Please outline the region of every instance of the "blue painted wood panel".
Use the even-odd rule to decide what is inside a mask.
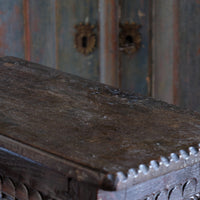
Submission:
[[[25,51],[24,46],[24,28],[23,7],[23,0],[0,0],[0,56],[10,55],[12,56],[16,56],[22,58],[24,58]]]
[[[41,0],[37,1],[33,0],[29,0],[29,17],[30,25],[29,23],[30,33],[30,57],[32,61],[52,67],[56,68],[56,25],[55,20],[56,22],[55,15],[55,0]]]
[[[148,84],[150,84],[149,69],[150,65],[149,61],[151,54],[149,50],[149,45],[151,41],[150,35],[151,25],[150,21],[151,7],[151,1],[141,0],[123,0],[120,4],[121,13],[121,17],[120,21],[122,24],[127,22],[130,23],[134,22],[141,25],[140,32],[142,36],[142,45],[140,49],[135,53],[131,55],[128,55],[122,52],[121,52],[120,56],[121,78],[121,87],[124,89],[128,89],[140,94],[147,95],[148,93]],[[149,88],[150,89],[151,85]]]
[[[0,46],[0,55],[11,55],[23,58],[42,64],[57,68],[67,72],[81,76],[90,79],[99,81],[99,46],[98,42],[99,36],[99,18],[98,1],[90,0],[15,0],[17,1],[10,0],[0,0],[0,11],[1,19]],[[149,23],[149,10],[150,4],[143,0],[132,1],[127,0],[122,2],[119,8],[121,11],[121,22],[133,21],[142,25],[141,31],[143,44],[141,49],[132,56],[121,53],[120,61],[121,75],[121,87],[124,89],[131,89],[138,93],[147,94],[148,88],[147,82],[148,70],[148,61],[149,57],[148,50],[149,46],[148,45],[149,39],[148,35]],[[96,26],[94,31],[97,36],[96,50],[89,55],[83,55],[76,50],[74,43],[75,30],[74,26],[82,22],[83,23],[89,23]]]
[[[184,0],[178,1],[170,0],[163,2],[159,0],[155,0],[153,22],[154,22],[153,29],[153,65],[154,73],[153,96],[168,102],[190,109],[200,111],[200,39],[200,0]]]
[[[61,0],[57,0],[56,11],[56,29],[57,51],[57,61],[58,61],[57,65],[61,70],[65,71],[87,78],[95,80],[99,80],[99,64],[98,57],[99,52],[97,47],[94,52],[87,56],[83,55],[76,50],[74,46],[74,36],[76,31],[74,26],[80,23],[90,23],[91,25],[95,25],[96,29],[95,30],[96,35],[98,31],[98,2],[93,0],[71,0],[65,1]]]

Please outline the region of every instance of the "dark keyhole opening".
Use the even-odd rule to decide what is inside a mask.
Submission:
[[[83,38],[82,36],[82,46],[83,48],[87,48],[87,43],[88,39],[85,35]]]
[[[127,35],[126,38],[126,44],[130,44],[129,45],[134,43],[133,38],[131,35]]]

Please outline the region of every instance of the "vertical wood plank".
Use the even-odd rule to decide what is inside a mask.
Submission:
[[[194,0],[186,1],[188,0],[183,0],[179,2],[179,52],[178,75],[178,80],[179,84],[178,87],[179,93],[179,97],[176,102],[183,107],[187,107],[191,109],[200,111],[200,22],[200,0]]]
[[[153,19],[154,23],[153,30],[153,61],[154,71],[153,96],[162,100],[195,110],[200,111],[200,60],[200,23],[199,25],[200,17],[200,0],[182,1],[175,0],[164,1],[154,0],[154,14]]]
[[[56,22],[57,28],[56,26],[57,56],[57,64],[58,68],[64,71],[74,74],[84,76],[82,77],[95,80],[99,80],[99,68],[98,49],[96,48],[94,52],[87,56],[81,54],[75,49],[74,44],[74,36],[76,31],[74,27],[76,24],[88,22],[91,24],[97,26],[95,31],[97,34],[98,24],[98,1],[90,0],[69,0],[65,1],[61,0],[56,0]]]
[[[117,87],[119,87],[119,36],[118,32],[119,26],[119,11],[118,6],[119,8],[118,0],[109,0],[111,1],[103,0],[99,0],[99,25],[100,29],[99,34],[99,40],[100,46],[99,44],[100,52],[100,81],[103,83]]]
[[[0,56],[11,55],[9,56],[14,56],[22,58],[24,58],[24,30],[23,9],[23,0],[14,0],[16,1],[10,0],[0,0]]]
[[[142,35],[142,46],[137,52],[132,55],[127,55],[121,52],[120,66],[121,64],[121,87],[124,89],[134,90],[137,93],[147,95],[148,91],[148,85],[147,81],[148,81],[150,77],[148,77],[149,71],[148,73],[149,67],[149,58],[150,54],[149,50],[150,34],[150,28],[151,24],[150,23],[151,1],[139,0],[124,0],[120,2],[121,10],[121,20],[120,18],[121,23],[129,22],[134,22],[141,25],[143,27],[139,30]]]
[[[23,0],[24,17],[24,37],[25,45],[24,43],[25,53],[25,58],[26,60],[30,61],[30,22],[29,7],[30,7],[29,4],[29,0]]]
[[[166,101],[173,104],[173,76],[174,54],[174,49],[175,51],[174,44],[175,46],[174,39],[174,31],[175,24],[174,26],[175,18],[174,12],[176,5],[176,1],[172,0],[165,1],[155,0],[153,2],[153,40],[153,97]]]
[[[56,37],[55,30],[56,32],[55,26],[56,28],[55,21],[55,0],[49,0],[41,1],[29,0],[29,14],[30,20],[29,18],[30,24],[30,47],[31,61],[32,61],[52,67],[56,67],[56,50],[55,35]]]

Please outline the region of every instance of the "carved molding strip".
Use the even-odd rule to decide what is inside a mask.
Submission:
[[[91,187],[87,185],[84,183],[77,182],[76,180],[72,179],[68,179],[68,187],[66,191],[59,191],[57,189],[56,193],[52,196],[51,197],[51,192],[47,194],[45,192],[36,190],[33,188],[23,183],[18,183],[14,182],[12,178],[3,176],[0,173],[0,200],[59,200],[63,199],[67,200],[78,199],[94,199],[96,196],[96,189],[95,187]],[[59,193],[63,193],[63,195],[59,195]],[[38,186],[38,183],[34,183],[34,185],[37,184]],[[59,196],[54,196],[57,195],[57,191]]]
[[[157,192],[157,193],[146,198],[145,200],[174,200],[176,199],[181,200],[188,199],[186,200],[192,199],[199,199],[199,195],[198,195],[196,190],[197,186],[197,181],[194,177],[193,179],[188,180],[182,184],[179,184],[174,186],[169,189],[164,189],[163,191]]]
[[[116,178],[116,186],[117,190],[125,189],[126,187],[130,187],[134,185],[163,175],[170,172],[174,171],[179,170],[188,166],[190,166],[196,163],[200,162],[200,143],[198,147],[198,148],[193,147],[189,147],[189,148],[188,152],[184,150],[179,150],[179,154],[171,153],[169,157],[160,157],[160,160],[156,161],[157,160],[152,160],[149,165],[145,165],[143,164],[139,165],[138,169],[129,169],[127,173],[128,174],[126,174],[122,172],[118,172],[114,175],[108,175],[111,176],[115,176],[112,178]]]
[[[43,200],[41,193],[35,190],[31,190],[25,185],[21,183],[19,184],[15,184],[11,179],[7,177],[3,178],[4,177],[0,176],[0,200],[16,200],[14,199],[21,200]]]

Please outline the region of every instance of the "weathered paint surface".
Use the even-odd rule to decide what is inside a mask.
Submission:
[[[55,35],[56,31],[55,26],[56,28],[55,19],[55,0],[41,1],[29,0],[29,4],[30,34],[30,40],[31,38],[30,44],[31,60],[35,62],[47,65],[51,67],[56,67],[56,45],[55,40],[56,42]]]
[[[166,1],[154,0],[153,11],[153,73],[153,97],[164,100],[170,103],[173,103],[173,75],[174,53],[174,28],[173,30],[174,24],[175,19],[173,6],[174,8],[176,5],[176,1],[172,0]]]
[[[100,62],[99,55],[103,55],[98,49],[102,49],[98,41],[104,41],[100,36],[102,29],[98,27],[101,22],[98,10],[98,1],[88,0],[81,1],[77,0],[67,0],[69,1],[57,0],[40,1],[30,0],[0,0],[0,56],[11,55],[61,69],[61,70],[95,80],[102,80],[111,78],[107,70],[111,68],[113,73],[116,77],[117,83],[121,88],[133,90],[138,93],[145,94],[145,96],[152,86],[153,96],[160,99],[183,106],[198,110],[200,110],[200,95],[199,91],[200,79],[199,75],[200,51],[200,41],[199,37],[200,27],[199,23],[200,19],[200,0],[180,1],[176,0],[162,1],[156,0],[152,1],[139,0],[133,1],[129,0],[119,1],[119,6],[118,15],[121,23],[130,22],[135,22],[142,25],[140,31],[142,35],[142,46],[140,50],[133,55],[127,55],[121,52],[118,60],[117,49],[107,53],[115,55],[114,58],[107,56],[107,62],[101,57],[101,62],[105,61],[104,70],[104,74],[100,76]],[[74,25],[81,23],[88,22],[96,26],[95,32],[97,35],[97,47],[93,53],[87,56],[78,53],[74,46],[74,36],[75,32]],[[117,28],[116,24],[109,30],[104,42],[112,36],[113,30]],[[151,48],[151,10],[153,14],[152,50]],[[151,55],[153,51],[152,61],[153,65],[152,80],[153,84],[151,85]],[[112,67],[109,63],[113,58]],[[104,56],[108,55],[104,51]],[[151,4],[153,1],[153,10]]]
[[[99,67],[98,52],[97,47],[93,53],[87,56],[78,53],[74,46],[74,35],[75,31],[74,27],[76,24],[88,22],[96,26],[95,32],[97,33],[98,27],[98,2],[90,0],[79,1],[69,0],[71,1],[55,0],[42,1],[28,0],[18,0],[14,1],[10,0],[0,0],[0,56],[10,55],[22,58],[53,67],[56,67],[64,71],[91,79],[95,80],[99,80]]]
[[[30,50],[31,52],[30,44],[31,40],[30,42],[30,13],[29,15],[30,9],[29,0],[23,0],[23,4],[24,18],[24,41],[25,55],[25,59],[29,61],[30,61],[31,54]]]
[[[142,35],[142,46],[140,50],[132,55],[127,55],[123,53],[119,54],[121,55],[120,61],[121,73],[121,87],[124,89],[128,89],[133,90],[138,93],[145,94],[147,94],[148,86],[147,81],[148,81],[150,77],[148,77],[148,70],[149,62],[148,64],[150,54],[149,50],[150,34],[150,13],[151,1],[141,0],[123,0],[125,1],[121,1],[121,17],[120,21],[121,23],[130,22],[134,22],[140,24],[141,24],[142,28],[141,27],[140,31]]]
[[[0,56],[7,55],[13,55],[22,58],[24,58],[24,30],[23,11],[23,0],[14,0],[16,1],[10,0],[0,0]]]
[[[148,37],[149,3],[142,1],[132,1],[128,0],[121,3],[121,7],[117,8],[119,1],[108,2],[88,0],[81,1],[79,0],[70,0],[66,1],[60,0],[51,0],[45,1],[25,0],[9,1],[0,0],[1,30],[0,41],[0,51],[1,55],[12,55],[60,69],[67,72],[91,79],[105,82],[111,85],[119,86],[125,89],[130,89],[143,94],[147,94],[147,85],[146,78],[148,74]],[[119,58],[118,39],[118,22],[116,19],[121,12],[121,22],[130,21],[134,21],[142,24],[143,28],[141,29],[143,40],[143,47],[139,52],[132,56],[128,56],[121,53],[121,59]],[[87,56],[83,55],[76,50],[74,46],[75,25],[81,23],[89,23],[96,26],[94,31],[97,35],[97,46],[94,52]],[[98,12],[101,5],[103,10]],[[102,13],[106,14],[105,17]],[[101,60],[99,59],[100,54]]]
[[[99,68],[98,51],[97,47],[93,53],[87,56],[81,54],[75,49],[74,44],[75,25],[81,23],[89,23],[96,26],[95,32],[97,33],[98,27],[98,2],[93,0],[87,0],[83,1],[77,0],[70,0],[66,1],[60,0],[56,0],[56,29],[57,51],[57,66],[59,66],[59,69],[87,78],[95,80],[99,80]]]
[[[118,35],[119,27],[119,7],[118,0],[109,0],[111,1],[103,0],[99,0],[99,20],[100,30],[99,34],[100,42],[99,40],[100,56],[100,81],[103,83],[117,87],[120,87],[119,80],[119,33]]]
[[[186,1],[188,0],[179,1],[179,32],[178,30],[179,35],[178,40],[179,38],[179,46],[178,74],[178,91],[179,91],[178,95],[177,104],[182,105],[180,106],[188,107],[192,109],[200,111],[200,22],[200,0],[194,0]]]
[[[200,0],[180,1],[175,1],[171,0],[167,1],[160,1],[155,0],[154,3],[153,21],[154,19],[153,34],[153,64],[154,68],[153,87],[153,96],[171,103],[174,103],[181,106],[200,111],[200,60],[200,23],[199,25],[200,17]]]

